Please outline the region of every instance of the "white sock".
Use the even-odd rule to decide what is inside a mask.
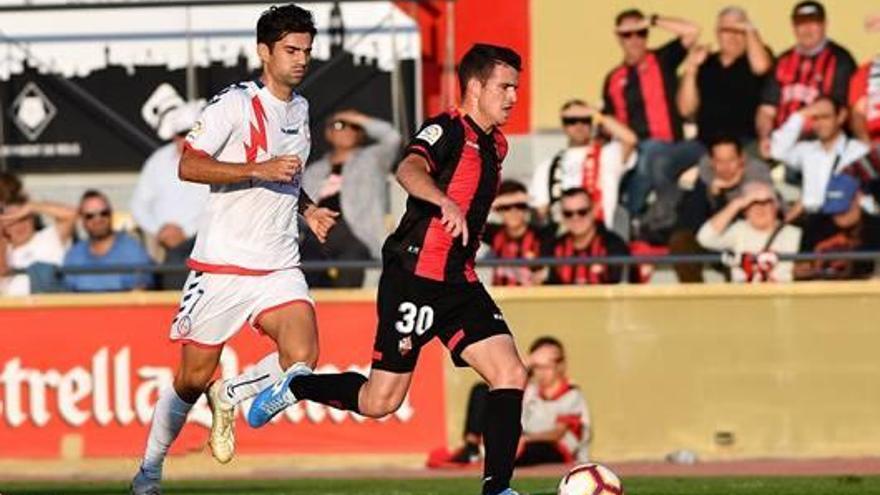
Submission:
[[[193,406],[179,397],[172,386],[162,392],[154,410],[153,416],[144,457],[141,465],[144,472],[148,477],[157,479],[161,478],[163,462],[171,445],[178,435],[184,424],[188,413]]]
[[[273,352],[264,357],[255,365],[247,371],[225,381],[220,395],[222,400],[232,405],[236,405],[256,395],[262,390],[272,384],[282,375],[283,371],[280,366],[278,352]]]

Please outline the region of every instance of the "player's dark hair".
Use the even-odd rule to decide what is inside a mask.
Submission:
[[[288,4],[280,6],[273,6],[263,12],[260,17],[257,24],[257,43],[267,45],[271,51],[275,43],[290,33],[309,33],[313,39],[317,33],[312,13],[294,4]]]
[[[458,76],[462,97],[465,93],[467,84],[473,77],[485,84],[491,75],[495,65],[502,64],[508,65],[520,73],[522,69],[522,61],[520,55],[510,48],[495,45],[478,43],[473,45],[462,58],[458,67]]]
[[[112,206],[110,202],[108,197],[102,192],[96,189],[87,189],[82,195],[80,201],[80,205],[89,199],[98,198],[104,201],[108,208],[112,209]]]
[[[734,146],[738,155],[742,155],[743,151],[742,144],[738,139],[730,135],[723,134],[713,137],[709,142],[709,152],[710,156],[714,156],[715,151],[718,146],[727,145]]]
[[[631,8],[632,9],[627,9],[618,13],[615,19],[615,27],[619,27],[621,23],[627,19],[633,18],[641,20],[645,18],[645,15],[639,9]]]
[[[542,336],[533,341],[529,348],[529,353],[532,353],[541,348],[547,346],[552,346],[557,348],[560,352],[563,361],[565,357],[565,350],[563,344],[559,340],[554,337],[550,336]]]
[[[588,107],[589,105],[582,99],[575,98],[566,101],[560,108],[560,112],[563,112],[574,106],[581,106]]]
[[[521,193],[527,193],[527,189],[525,185],[518,181],[509,179],[502,181],[499,187],[497,196],[499,196],[507,194],[523,192]]]

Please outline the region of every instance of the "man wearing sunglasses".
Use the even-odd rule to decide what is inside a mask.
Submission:
[[[675,217],[675,204],[679,196],[677,184],[678,175],[697,161],[703,153],[703,148],[697,141],[683,141],[682,121],[675,103],[678,82],[677,69],[699,36],[700,28],[690,21],[657,15],[645,16],[640,10],[632,9],[620,13],[616,18],[615,33],[623,52],[623,62],[610,71],[605,80],[603,88],[604,106],[603,111],[631,128],[639,137],[639,155],[636,165],[625,186],[625,206],[634,217],[645,213],[648,196],[652,190],[656,192],[656,201],[653,209],[658,225],[652,228],[659,230]],[[650,27],[658,27],[674,34],[676,38],[656,50],[649,50],[647,39]]]
[[[759,139],[759,151],[765,159],[771,157],[771,133],[785,123],[792,115],[813,102],[821,95],[829,95],[839,102],[847,102],[849,82],[856,68],[856,63],[848,50],[827,37],[827,24],[825,8],[819,1],[807,0],[796,3],[791,14],[792,27],[796,40],[795,46],[781,54],[762,91],[761,103],[756,116],[756,129]],[[806,134],[812,130],[808,126]]]
[[[490,247],[493,259],[531,259],[540,257],[546,234],[529,222],[529,207],[526,187],[520,182],[513,180],[505,180],[500,185],[496,199],[493,205],[493,212],[500,217],[501,223],[487,223],[482,240]],[[502,267],[493,269],[492,285],[511,286],[529,286],[541,282],[535,278],[536,270],[530,267]]]
[[[88,239],[77,241],[64,257],[64,267],[100,267],[118,265],[147,265],[153,263],[146,251],[139,242],[124,232],[113,230],[112,219],[112,208],[107,196],[97,190],[88,190],[83,194],[79,207],[79,215]],[[65,276],[65,284],[70,290],[78,292],[110,292],[152,288],[153,279],[150,273],[128,271],[124,273],[90,274],[69,274]]]
[[[604,223],[607,228],[626,238],[629,234],[629,217],[624,210],[618,208],[618,193],[623,175],[634,166],[636,158],[635,148],[638,139],[635,133],[612,116],[601,114],[583,100],[571,99],[562,106],[560,116],[562,128],[568,140],[568,146],[551,159],[539,164],[532,177],[531,190],[532,204],[535,208],[541,221],[545,223],[559,223],[561,219],[559,204],[563,190],[581,186],[590,193],[591,199],[598,207],[596,217]]]
[[[563,192],[561,200],[564,234],[553,243],[546,255],[557,258],[619,256],[628,256],[630,252],[625,242],[614,233],[606,229],[604,225],[595,219],[595,207],[587,191],[582,188],[573,188]],[[621,265],[584,264],[564,265],[550,267],[546,284],[572,285],[615,284],[623,280],[623,269]]]

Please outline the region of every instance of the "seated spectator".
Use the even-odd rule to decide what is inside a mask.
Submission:
[[[491,257],[498,259],[533,259],[539,257],[542,252],[542,246],[545,242],[546,233],[529,223],[529,199],[526,188],[522,183],[512,180],[505,180],[500,184],[498,193],[492,209],[501,217],[501,223],[487,223],[482,239],[491,249]],[[493,269],[492,285],[511,286],[530,286],[540,282],[536,267],[502,267]]]
[[[119,265],[148,265],[152,263],[145,249],[133,238],[124,232],[114,232],[112,228],[112,209],[109,201],[103,193],[91,189],[84,193],[80,202],[79,213],[88,239],[77,241],[64,257],[64,267],[98,268]],[[108,292],[150,288],[153,282],[151,273],[120,272],[103,274],[65,274],[65,283],[69,290],[77,292]]]
[[[772,67],[773,60],[769,50],[762,41],[757,29],[750,22],[746,12],[741,7],[731,6],[723,9],[717,17],[716,35],[719,51],[710,54],[707,45],[694,45],[684,63],[684,71],[679,86],[677,98],[678,109],[682,116],[695,119],[698,129],[698,138],[706,147],[718,136],[733,136],[746,146],[755,141],[755,117],[765,76]]]
[[[771,186],[763,182],[749,182],[744,185],[742,194],[731,201],[703,225],[696,236],[701,246],[712,251],[732,252],[739,262],[731,271],[732,281],[737,282],[787,282],[793,280],[793,262],[779,262],[776,255],[797,253],[800,245],[801,237],[801,228],[782,223],[777,195]],[[744,219],[735,220],[742,213]]]
[[[623,62],[608,74],[603,85],[604,105],[603,112],[611,115],[634,131],[639,139],[637,163],[624,185],[626,207],[633,218],[639,219],[645,212],[650,191],[655,191],[655,201],[646,217],[640,220],[640,237],[664,244],[675,219],[675,208],[680,196],[677,180],[680,174],[698,161],[704,150],[700,142],[683,140],[682,122],[675,102],[678,80],[677,69],[699,36],[700,28],[692,22],[654,14],[648,17],[633,8],[617,15],[615,32],[624,55]],[[649,29],[656,26],[672,33],[676,38],[656,50],[648,50],[647,43]]]
[[[20,196],[7,201],[0,217],[0,226],[6,242],[6,248],[3,253],[6,265],[11,269],[27,269],[37,263],[43,263],[60,266],[73,235],[77,216],[76,210],[69,206],[49,202],[27,201],[24,197]],[[0,295],[9,296],[24,296],[32,293],[31,281],[27,274],[21,274],[0,279]],[[39,229],[39,215],[44,215],[53,219],[51,225]]]
[[[805,226],[800,249],[801,253],[815,253],[869,251],[880,250],[880,218],[870,215],[863,211],[861,204],[862,195],[858,181],[849,175],[843,174],[832,178],[828,185],[826,196],[820,215],[809,218]],[[795,263],[795,278],[801,280],[832,279],[859,279],[870,278],[875,270],[874,261],[816,261]]]
[[[710,145],[708,157],[701,160],[698,166],[698,178],[692,190],[686,192],[679,207],[678,224],[670,239],[670,254],[681,255],[707,253],[696,240],[697,232],[703,224],[741,194],[743,185],[749,182],[760,182],[770,185],[772,181],[768,166],[759,160],[745,154],[739,140],[735,137],[724,136],[716,138]],[[679,281],[689,283],[703,283],[703,266],[698,263],[682,263],[674,266]]]
[[[796,45],[782,54],[777,60],[772,74],[768,78],[762,91],[761,103],[756,116],[756,129],[759,139],[759,149],[762,158],[769,159],[771,155],[771,133],[789,119],[793,113],[812,103],[820,96],[830,96],[837,102],[847,102],[848,84],[857,64],[848,50],[828,38],[826,32],[827,25],[825,8],[820,2],[808,0],[799,2],[794,6],[791,16]]]
[[[870,152],[862,159],[851,165],[852,171],[865,184],[877,203],[880,204],[880,54],[878,54],[859,68],[851,80],[849,93],[850,113],[850,126],[855,137],[870,145]],[[870,32],[880,33],[880,13],[866,18],[866,29]]]
[[[178,175],[178,167],[186,136],[198,118],[201,104],[191,103],[173,108],[162,120],[172,141],[158,149],[145,161],[131,200],[131,210],[135,221],[147,236],[148,245],[153,242],[158,244],[155,255],[156,260],[168,265],[184,265],[193,247],[200,214],[208,200],[209,186],[181,180]],[[179,274],[163,274],[159,280],[159,287],[165,290],[176,290],[181,288],[186,278],[186,271]]]
[[[588,462],[588,447],[591,436],[591,424],[587,402],[581,391],[569,381],[566,372],[565,352],[562,343],[554,338],[545,336],[537,339],[530,346],[528,360],[531,379],[524,392],[523,404],[521,445],[516,460],[516,465],[523,466],[549,463]],[[489,387],[482,383],[473,387],[468,401],[463,446],[450,453],[443,448],[432,452],[427,467],[450,467],[463,466],[479,462],[482,433],[488,420],[486,416],[486,398]]]
[[[567,102],[562,106],[560,117],[563,130],[568,139],[568,147],[539,165],[533,175],[531,189],[532,204],[536,209],[542,223],[558,223],[562,220],[557,207],[563,190],[575,187],[582,187],[588,191],[593,201],[598,207],[596,217],[605,224],[606,228],[625,238],[629,236],[629,218],[625,211],[618,208],[618,194],[622,178],[635,164],[637,137],[634,132],[611,116],[598,113],[584,101],[575,99]],[[607,140],[601,133],[594,133],[596,125],[611,138]]]
[[[335,227],[329,232],[326,242],[321,246],[312,236],[303,247],[303,259],[357,260],[381,259],[381,250],[386,231],[384,220],[388,198],[387,178],[401,144],[401,136],[390,123],[368,116],[354,110],[337,112],[329,119],[325,128],[325,137],[331,148],[327,154],[306,168],[303,178],[303,189],[321,206],[340,213]],[[317,280],[311,277],[310,286],[360,287],[364,279],[364,270],[332,270]]]
[[[788,220],[796,219],[803,212],[810,214],[816,213],[822,208],[828,183],[831,177],[842,172],[848,166],[868,154],[868,146],[857,139],[853,139],[846,135],[844,128],[847,119],[846,108],[830,96],[821,96],[808,106],[792,114],[782,127],[772,133],[771,154],[773,158],[782,162],[788,169],[801,175],[801,198],[799,202],[788,215]],[[811,120],[816,139],[799,140],[807,120]]]
[[[546,256],[558,258],[615,256],[628,256],[630,252],[626,244],[620,237],[606,229],[603,223],[597,221],[594,215],[595,206],[584,188],[574,188],[564,191],[561,200],[564,234],[556,239],[545,251]],[[614,284],[622,282],[624,269],[622,265],[586,264],[553,266],[548,269],[547,284],[579,285],[590,284]]]

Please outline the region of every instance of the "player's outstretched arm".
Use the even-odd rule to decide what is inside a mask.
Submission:
[[[437,186],[434,180],[429,173],[429,165],[426,159],[419,155],[411,153],[404,158],[397,170],[396,177],[401,186],[412,196],[436,205],[441,209],[441,221],[447,232],[454,238],[462,235],[462,245],[468,245],[468,231],[466,219],[458,205],[442,192]]]
[[[231,184],[254,179],[277,182],[290,182],[303,165],[299,157],[292,155],[279,156],[263,162],[235,163],[220,162],[209,155],[186,147],[179,163],[179,175],[180,179],[192,182],[208,184]]]

